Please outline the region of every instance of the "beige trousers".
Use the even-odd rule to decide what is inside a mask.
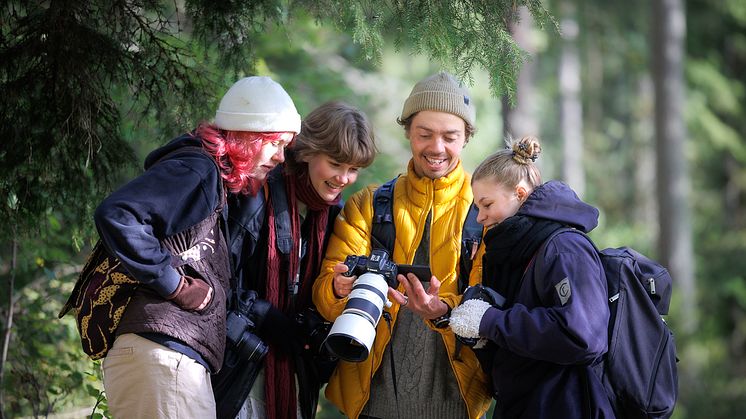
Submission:
[[[216,411],[209,373],[201,364],[186,356],[135,334],[125,334],[118,337],[102,364],[104,386],[109,409],[114,418],[195,418],[204,419],[216,418]]]

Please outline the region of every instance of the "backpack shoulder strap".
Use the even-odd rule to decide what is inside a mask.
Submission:
[[[394,187],[399,177],[396,177],[383,184],[374,192],[373,199],[373,208],[374,210],[372,224],[371,247],[374,249],[383,249],[387,251],[392,258],[396,234],[393,219],[393,195]]]
[[[392,256],[396,234],[393,218],[393,191],[398,177],[383,184],[374,192],[373,201],[372,248],[381,248],[387,250]],[[472,204],[469,209],[462,229],[461,252],[459,267],[459,290],[463,291],[468,285],[469,277],[473,263],[473,259],[476,254],[482,239],[483,229],[482,225],[477,222],[478,209]]]
[[[557,229],[549,235],[539,247],[535,254],[533,258],[533,264],[535,262],[536,270],[540,272],[543,270],[544,257],[542,256],[546,253],[546,248],[553,239],[560,234],[567,232],[571,232],[576,233],[585,237],[588,241],[594,248],[598,253],[599,251],[595,244],[588,235],[581,231],[577,229],[565,226]]]
[[[483,231],[483,226],[477,222],[478,211],[475,205],[472,203],[469,208],[462,230],[461,249],[459,279],[459,291],[463,292],[469,286],[469,278],[473,264],[474,257],[475,257],[482,239]]]
[[[341,200],[338,204],[330,206],[329,209],[326,228],[323,240],[323,250],[325,253],[328,243],[329,239],[334,231],[334,225],[337,217],[341,211],[345,203]]]
[[[565,227],[560,228],[553,232],[544,242],[541,247],[542,250],[545,250],[546,247],[551,240],[558,235],[565,232],[570,232],[575,233],[584,237],[592,246],[596,251],[596,252],[600,253],[600,251],[596,245],[593,241],[587,234],[582,231],[575,228],[565,226]]]
[[[292,228],[289,209],[288,200],[285,187],[284,177],[282,174],[282,167],[280,166],[272,171],[268,177],[267,182],[274,212],[275,222],[275,229],[278,249],[285,258],[291,253],[293,245]]]

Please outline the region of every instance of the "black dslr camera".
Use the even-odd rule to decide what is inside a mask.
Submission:
[[[256,362],[261,361],[266,355],[269,347],[254,333],[262,322],[269,308],[269,303],[263,300],[258,299],[254,291],[244,291],[244,295],[236,299],[236,306],[227,312],[226,325],[226,332],[227,344],[231,350],[226,351],[226,364],[231,366],[241,360]]]
[[[359,276],[366,272],[370,272],[378,274],[384,277],[389,286],[395,288],[398,284],[396,277],[398,270],[397,266],[394,262],[390,261],[388,253],[382,249],[374,249],[371,253],[369,257],[365,256],[351,255],[347,256],[344,263],[348,268],[347,272],[343,273],[344,276]]]
[[[377,325],[384,312],[384,306],[390,308],[391,304],[387,297],[388,289],[398,287],[397,274],[414,273],[421,278],[430,279],[430,271],[428,266],[397,265],[389,259],[389,254],[384,250],[379,248],[372,251],[370,256],[347,256],[344,263],[348,267],[348,271],[342,274],[349,277],[357,276],[354,282],[343,311],[335,320],[325,340],[325,346],[334,356],[349,362],[359,362],[367,359],[375,339]]]
[[[367,272],[372,272],[383,276],[390,287],[395,288],[399,285],[396,277],[398,273],[406,276],[407,273],[413,273],[422,281],[429,281],[431,276],[430,270],[428,266],[420,265],[415,265],[397,264],[390,260],[388,252],[383,249],[373,249],[370,256],[351,255],[346,257],[344,264],[348,267],[348,271],[342,274],[345,276],[359,276]]]

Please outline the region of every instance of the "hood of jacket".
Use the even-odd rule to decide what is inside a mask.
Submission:
[[[170,141],[161,147],[154,150],[148,154],[144,162],[144,169],[148,169],[166,155],[180,148],[189,147],[202,147],[202,140],[193,133],[186,133]]]
[[[564,183],[559,181],[549,181],[536,188],[517,212],[517,215],[523,215],[550,220],[565,224],[587,233],[594,229],[598,224],[599,213],[598,209],[582,201],[572,189]]]

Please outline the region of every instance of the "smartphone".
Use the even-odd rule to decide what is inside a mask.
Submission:
[[[429,281],[432,276],[429,266],[425,265],[417,265],[397,264],[397,273],[401,274],[406,276],[407,273],[412,273],[416,275],[420,281]]]

